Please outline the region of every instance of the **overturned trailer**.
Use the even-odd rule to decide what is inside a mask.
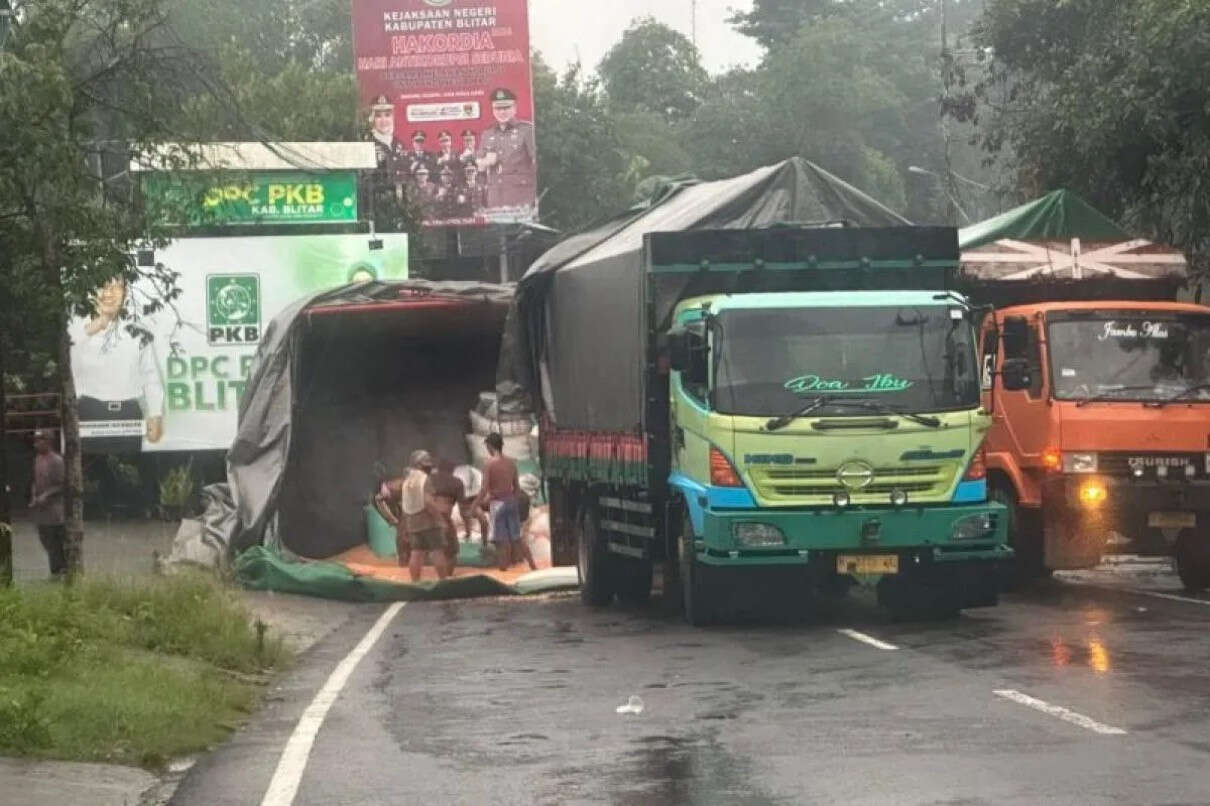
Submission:
[[[207,542],[236,554],[265,541],[307,558],[329,558],[365,541],[363,507],[383,467],[398,474],[413,449],[422,448],[460,463],[467,459],[466,417],[483,389],[492,388],[502,329],[513,289],[505,285],[416,281],[353,285],[300,300],[273,320],[266,330],[240,408],[239,430],[227,458],[228,488],[212,490],[205,531]]]

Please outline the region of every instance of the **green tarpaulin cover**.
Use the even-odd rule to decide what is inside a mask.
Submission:
[[[1095,242],[1111,242],[1129,240],[1132,236],[1077,195],[1065,189],[1050,192],[1042,197],[983,221],[959,230],[959,245],[964,251],[1002,239],[1026,241],[1063,241],[1075,238]]]
[[[478,575],[414,583],[399,583],[367,576],[359,576],[343,565],[330,562],[307,562],[289,561],[265,546],[253,546],[238,556],[234,566],[239,582],[251,589],[314,596],[337,600],[367,602],[400,601],[427,601],[492,596],[525,595],[578,588],[578,576],[575,568],[553,568],[525,574],[511,586],[486,575]]]

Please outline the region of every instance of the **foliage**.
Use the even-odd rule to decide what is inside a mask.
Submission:
[[[955,99],[950,111],[959,119],[976,123],[979,142],[1000,164],[1007,166],[1030,197],[1060,186],[1071,188],[1129,228],[1192,251],[1196,267],[1203,271],[1210,221],[1210,88],[1203,79],[1205,55],[1210,49],[1210,5],[1190,0],[1072,0],[1059,4],[1037,0],[998,0],[988,4],[976,30],[976,43],[991,55],[986,74]]]
[[[197,491],[197,480],[193,471],[192,459],[185,464],[175,467],[169,470],[159,484],[160,505],[167,510],[184,514],[192,504]]]
[[[120,487],[130,490],[136,489],[140,486],[141,480],[137,466],[133,463],[122,461],[119,456],[110,454],[105,457],[105,462],[110,473]]]
[[[619,42],[613,46],[600,63],[598,70],[611,110],[615,112],[651,112],[670,120],[682,119],[696,108],[709,78],[701,64],[697,49],[683,34],[649,17],[635,21],[623,34]]]
[[[539,159],[539,191],[542,199],[543,223],[570,232],[627,207],[629,194],[624,179],[628,165],[613,118],[608,112],[596,81],[584,77],[579,66],[571,66],[560,77],[536,55],[533,61],[533,79],[538,118],[536,130]]]
[[[137,582],[87,580],[75,586],[39,586],[0,591],[0,752],[157,765],[173,756],[200,750],[224,737],[235,721],[253,705],[259,674],[288,663],[288,654],[277,639],[262,643],[249,616],[231,592],[199,574]]]
[[[184,111],[192,126],[216,140],[327,141],[343,141],[361,138],[367,124],[356,117],[356,88],[352,72],[318,70],[302,62],[292,61],[284,64],[278,72],[266,75],[251,52],[231,44],[223,50],[220,59],[223,80],[231,89],[231,99],[221,99],[206,94],[190,100]]]

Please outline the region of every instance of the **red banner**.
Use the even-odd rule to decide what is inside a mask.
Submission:
[[[354,48],[360,104],[378,152],[379,166],[401,193],[405,192],[423,208],[425,226],[468,226],[533,220],[536,215],[536,154],[533,98],[530,67],[527,0],[497,0],[490,4],[477,0],[353,0]]]

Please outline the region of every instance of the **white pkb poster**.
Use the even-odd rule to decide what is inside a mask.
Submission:
[[[113,281],[98,291],[96,317],[75,319],[68,328],[73,341],[72,358],[85,450],[92,452],[187,451],[229,448],[235,436],[238,405],[265,325],[288,305],[305,296],[359,281],[406,279],[408,270],[407,234],[379,234],[382,249],[370,249],[371,237],[360,234],[177,239],[154,255],[156,262],[179,274],[180,296],[164,309],[136,321],[153,336],[148,342],[129,332],[130,316],[155,297],[149,289]]]

